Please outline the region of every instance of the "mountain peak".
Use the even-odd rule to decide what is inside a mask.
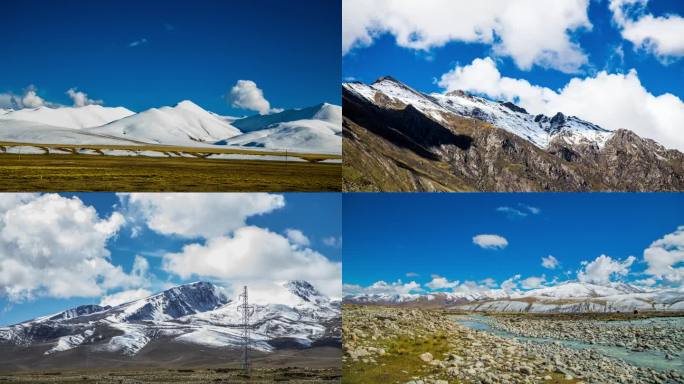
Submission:
[[[208,282],[201,281],[180,285],[166,290],[155,295],[125,305],[130,306],[131,310],[126,310],[126,319],[134,321],[145,320],[176,319],[184,316],[212,310],[226,304],[230,301],[224,293],[222,289]]]
[[[372,85],[379,83],[386,82],[392,82],[398,84],[404,84],[400,82],[400,81],[393,77],[389,75],[386,75],[379,78],[372,83]]]
[[[285,283],[286,288],[293,294],[299,297],[303,300],[308,302],[312,301],[316,301],[316,298],[322,296],[309,282],[302,280],[292,280]]]
[[[469,95],[463,90],[458,89],[446,93],[445,96],[449,96],[466,97]]]
[[[184,100],[180,102],[176,104],[177,105],[173,108],[179,108],[189,110],[199,110],[204,111],[204,109],[190,100]]]
[[[530,114],[525,109],[511,102],[507,101],[505,102],[501,102],[501,105],[515,112],[526,114]]]

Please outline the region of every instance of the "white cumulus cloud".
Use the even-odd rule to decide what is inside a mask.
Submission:
[[[144,259],[136,260],[131,274],[124,272],[122,268],[111,263],[110,254],[106,247],[108,240],[117,234],[124,222],[124,217],[116,212],[107,218],[100,218],[94,207],[85,205],[78,197],[68,198],[53,194],[39,195],[21,195],[14,198],[2,198],[0,206],[0,296],[5,296],[11,301],[18,301],[40,297],[96,297],[111,289],[137,287],[144,284],[147,265]]]
[[[189,238],[196,237],[208,238],[222,235],[245,225],[246,220],[251,216],[265,214],[285,206],[285,198],[281,195],[262,193],[220,193],[216,194],[204,193],[133,193],[118,195],[124,207],[135,217],[142,219],[149,228],[158,233],[166,235],[176,235]]]
[[[508,242],[507,239],[499,235],[493,234],[480,234],[473,237],[473,243],[485,249],[502,249],[508,246]]]
[[[520,285],[523,289],[533,289],[538,288],[542,286],[546,283],[546,277],[543,275],[539,277],[533,276],[523,279],[519,281]]]
[[[604,285],[611,282],[615,278],[626,276],[629,272],[631,266],[634,262],[636,258],[632,256],[627,257],[624,261],[614,259],[606,255],[601,255],[594,260],[585,264],[583,269],[578,272],[577,277],[579,281],[584,282]]]
[[[332,261],[316,251],[291,242],[288,238],[265,229],[253,226],[247,226],[236,229],[230,235],[213,237],[202,243],[192,243],[184,246],[181,252],[164,254],[163,259],[163,269],[184,279],[192,276],[209,277],[235,282],[268,282],[300,279],[308,281],[325,294],[335,297],[341,297],[341,263]]]
[[[327,246],[335,248],[341,248],[343,243],[342,236],[337,237],[333,236],[331,236],[323,238],[322,242]]]
[[[248,80],[238,80],[236,84],[230,90],[227,95],[227,99],[233,107],[256,111],[262,115],[273,113],[281,112],[283,109],[271,108],[270,102],[265,98],[263,92],[254,81]]]
[[[442,277],[438,275],[432,275],[432,280],[425,285],[429,288],[433,290],[446,289],[451,289],[459,285],[459,280],[454,281],[450,281],[446,278]]]
[[[419,283],[412,281],[405,283],[400,279],[394,282],[378,281],[369,286],[365,287],[354,284],[344,284],[344,295],[401,295],[413,294],[424,291]]]
[[[630,130],[641,136],[655,140],[667,147],[684,150],[684,102],[675,95],[668,93],[657,95],[650,93],[641,83],[637,73],[634,69],[625,74],[617,73],[612,74],[602,71],[591,77],[571,79],[565,86],[558,91],[532,84],[526,80],[502,76],[492,58],[476,58],[469,65],[459,66],[441,76],[438,85],[448,91],[459,89],[486,95],[491,98],[512,101],[527,109],[530,113],[552,115],[560,111],[568,115],[574,115],[597,124],[609,130],[614,130],[622,128]]]
[[[587,13],[589,0],[556,0],[552,7],[542,6],[535,0],[482,0],[475,2],[464,0],[427,0],[423,1],[407,0],[342,0],[343,13],[342,50],[345,55],[353,49],[371,45],[376,37],[388,33],[395,37],[397,45],[406,48],[425,51],[454,41],[492,45],[493,54],[511,57],[519,68],[527,70],[534,65],[551,68],[566,72],[577,72],[587,61],[587,57],[573,37],[576,32],[593,28]]]
[[[8,93],[0,93],[0,108],[12,109],[35,108],[50,104],[37,94],[37,88],[31,84],[24,91],[20,96],[10,92]]]
[[[289,229],[289,228],[285,230],[287,237],[293,244],[306,247],[310,245],[310,241],[306,235],[300,230],[294,229]]]
[[[85,92],[79,91],[75,88],[70,88],[72,89],[67,90],[66,94],[71,98],[75,107],[82,107],[88,105],[98,105],[103,103],[103,100],[98,100],[90,99]]]
[[[647,12],[648,0],[611,0],[609,6],[613,14],[613,19],[620,29],[622,37],[632,43],[636,49],[641,49],[653,54],[665,63],[684,56],[684,19],[681,15],[671,14],[657,17]]]
[[[644,260],[648,266],[645,273],[652,275],[656,278],[662,279],[667,283],[673,283],[684,284],[684,267],[682,264],[684,261],[684,226],[680,226],[674,232],[670,233],[655,241],[644,251]]]
[[[560,264],[560,263],[554,256],[550,255],[546,257],[542,257],[542,261],[541,265],[545,268],[550,269],[556,269]]]

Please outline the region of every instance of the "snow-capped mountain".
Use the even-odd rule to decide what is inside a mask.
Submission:
[[[552,116],[532,115],[522,108],[510,102],[498,102],[456,91],[445,94],[420,92],[390,77],[384,77],[371,84],[352,82],[343,84],[343,110],[345,165],[354,170],[343,176],[343,189],[349,191],[593,191],[601,190],[638,191],[676,191],[684,189],[684,153],[666,148],[652,140],[642,138],[630,131],[622,129],[610,131],[574,116],[568,116],[561,111]]]
[[[138,113],[122,108],[111,108],[95,105],[80,107],[41,108],[0,111],[0,141],[34,144],[133,145],[142,145],[146,144],[222,148],[229,146],[311,153],[341,153],[341,107],[323,103],[309,108],[284,111],[278,114],[238,118],[221,116],[205,110],[191,101],[185,100],[172,107],[154,108]],[[243,127],[245,133],[238,127]]]
[[[364,304],[388,304],[429,306],[438,307],[473,302],[471,301],[503,298],[509,295],[501,290],[492,289],[486,290],[462,292],[434,292],[422,294],[417,294],[405,293],[401,294],[397,293],[369,293],[354,295],[345,295],[344,300],[351,303]]]
[[[121,137],[142,142],[159,144],[190,145],[194,143],[206,143],[239,135],[240,131],[215,115],[208,112],[192,102],[185,100],[172,107],[154,108],[105,125],[89,129],[90,133],[105,136]]]
[[[235,127],[246,133],[266,128],[274,125],[280,123],[303,120],[316,120],[325,121],[335,125],[341,129],[342,115],[341,107],[326,103],[300,109],[290,109],[277,113],[266,115],[257,115],[234,120],[232,123]]]
[[[78,129],[96,127],[136,114],[134,112],[122,107],[111,108],[98,105],[88,105],[81,107],[68,107],[52,108],[44,106],[32,109],[24,109],[13,111],[0,115],[0,119],[5,120],[10,120],[27,121],[55,127]]]
[[[518,290],[506,292],[500,289],[483,290],[474,292],[441,292],[425,294],[385,295],[350,295],[343,298],[347,302],[361,304],[377,304],[390,305],[394,304],[424,306],[428,305],[461,310],[501,312],[614,312],[618,311],[627,312],[635,310],[646,311],[652,310],[665,311],[684,311],[684,289],[647,289],[624,283],[613,283],[602,285],[573,281],[569,281],[554,285],[524,291]]]
[[[411,105],[437,121],[446,122],[451,114],[482,120],[524,138],[540,148],[547,148],[550,142],[555,138],[561,139],[571,144],[577,144],[581,143],[592,144],[602,147],[611,136],[611,132],[596,125],[573,116],[565,116],[561,111],[552,117],[539,114],[535,116],[531,115],[524,109],[509,102],[495,102],[460,91],[455,91],[445,94],[434,93],[426,94],[417,91],[391,77],[387,76],[379,79],[371,85],[356,82],[343,84],[346,89],[372,102],[377,102],[384,95],[389,97],[392,103],[401,103],[405,105]]]
[[[235,145],[251,147],[276,148],[285,148],[295,151],[304,151],[308,148],[317,148],[322,153],[341,153],[342,112],[340,107],[328,103],[298,110],[287,110],[273,115],[255,116],[234,121],[232,125],[247,133],[215,143],[223,145]]]
[[[0,329],[0,352],[2,345],[12,345],[37,350],[43,355],[52,355],[84,347],[90,353],[111,353],[130,356],[138,354],[152,342],[157,346],[161,343],[175,344],[178,349],[185,345],[193,345],[215,348],[237,349],[243,345],[241,323],[240,302],[237,297],[229,298],[224,289],[207,282],[196,282],[175,287],[145,298],[115,306],[84,305],[58,313],[38,318]],[[290,281],[280,285],[280,292],[274,297],[281,297],[286,303],[276,301],[255,303],[251,321],[252,348],[264,352],[276,350],[285,339],[304,348],[311,346],[319,340],[339,340],[340,303],[323,295],[306,281]]]

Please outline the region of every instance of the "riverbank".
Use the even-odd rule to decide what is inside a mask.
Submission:
[[[473,383],[653,383],[684,383],[684,376],[675,370],[658,370],[634,365],[621,360],[603,355],[593,349],[573,349],[557,343],[536,343],[498,335],[482,330],[473,329],[458,323],[444,312],[428,310],[344,305],[343,310],[343,332],[344,338],[343,383],[377,382],[422,384]]]

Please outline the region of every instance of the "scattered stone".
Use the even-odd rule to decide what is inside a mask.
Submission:
[[[425,362],[429,362],[433,360],[433,357],[431,353],[427,352],[425,352],[419,356],[421,360]]]

